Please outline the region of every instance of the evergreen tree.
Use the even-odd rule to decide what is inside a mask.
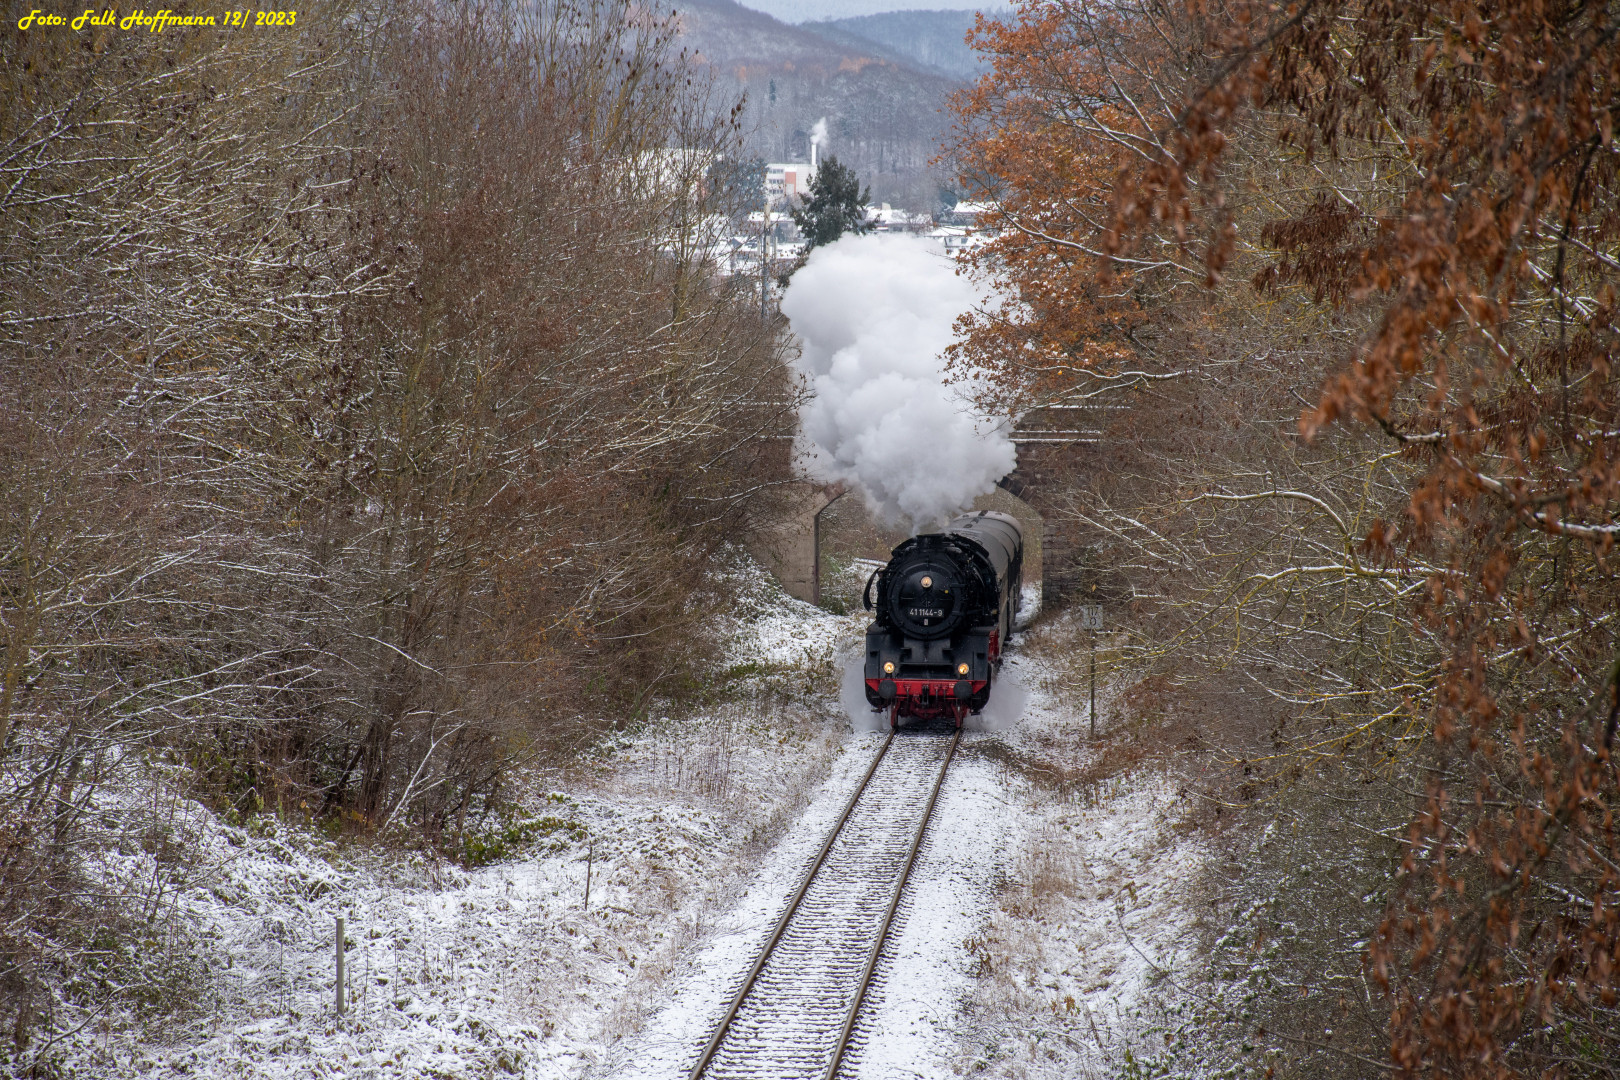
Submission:
[[[872,230],[865,219],[865,212],[870,196],[869,190],[861,190],[858,177],[853,169],[842,165],[835,156],[828,156],[821,163],[809,186],[810,193],[803,206],[792,210],[793,219],[806,240],[806,250],[834,242],[847,231],[861,234]]]

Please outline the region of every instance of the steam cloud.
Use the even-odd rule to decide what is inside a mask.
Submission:
[[[872,510],[890,524],[905,523],[917,532],[942,522],[988,491],[1016,465],[1015,449],[1004,427],[972,412],[958,388],[943,385],[943,352],[952,340],[954,319],[985,299],[968,278],[956,276],[954,263],[921,238],[877,234],[847,237],[816,250],[793,276],[780,304],[803,345],[799,364],[814,394],[801,413],[807,471],[821,479],[845,481],[861,491]]]
[[[812,147],[819,147],[824,146],[827,140],[827,127],[826,118],[822,117],[810,128],[809,137]]]

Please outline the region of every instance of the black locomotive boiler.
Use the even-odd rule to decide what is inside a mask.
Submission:
[[[876,709],[887,709],[892,727],[903,717],[953,716],[959,728],[968,714],[984,708],[1019,611],[1023,549],[1022,531],[1015,518],[995,512],[977,512],[952,519],[941,532],[914,536],[893,549],[891,560],[868,579],[863,604],[876,615],[867,633],[864,675],[867,700]]]

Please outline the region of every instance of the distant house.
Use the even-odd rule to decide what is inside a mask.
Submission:
[[[990,237],[963,226],[941,225],[927,232],[926,237],[939,245],[945,254],[954,256],[976,246],[986,243]]]
[[[814,166],[806,163],[771,163],[766,165],[765,188],[773,206],[786,204],[791,206],[795,197],[808,195],[810,181],[814,174]]]
[[[747,215],[742,225],[742,231],[734,234],[715,249],[720,253],[714,264],[721,278],[735,277],[758,278],[761,272],[761,254],[762,240],[769,273],[778,274],[788,272],[804,250],[804,243],[794,222],[789,214],[774,211],[770,214],[768,227],[763,213],[755,211]]]
[[[883,203],[878,207],[867,207],[866,219],[876,233],[922,233],[927,231],[932,224],[931,218],[924,214],[913,214],[906,211],[892,208],[889,203]]]
[[[796,241],[800,239],[799,231],[790,213],[773,210],[770,215],[768,233],[773,243]],[[746,217],[746,235],[757,238],[762,226],[763,216],[760,211],[752,211]]]
[[[998,232],[991,224],[995,212],[998,208],[993,204],[968,202],[957,202],[952,210],[939,215],[939,224],[927,233],[928,237],[939,244],[946,254],[953,256],[985,243],[996,236]]]
[[[989,220],[999,208],[993,203],[958,201],[951,211],[941,215],[940,222],[944,224],[974,228],[986,228]]]

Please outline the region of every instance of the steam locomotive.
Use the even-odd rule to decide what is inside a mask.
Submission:
[[[954,518],[941,532],[913,537],[893,549],[891,560],[868,579],[863,597],[864,608],[877,612],[866,637],[865,696],[874,709],[888,709],[891,728],[903,717],[928,718],[953,716],[959,728],[968,714],[984,708],[1021,604],[1022,530],[1014,517],[992,512],[979,512]]]

